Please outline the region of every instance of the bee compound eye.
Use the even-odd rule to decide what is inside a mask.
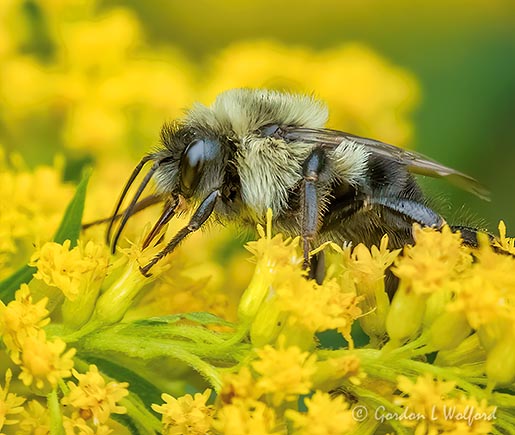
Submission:
[[[191,143],[187,147],[183,153],[180,164],[180,172],[181,176],[180,181],[182,193],[186,196],[191,196],[193,192],[199,183],[203,167],[206,159],[207,149],[207,145],[205,141],[200,139],[201,140],[196,140]]]
[[[180,181],[181,193],[187,198],[193,195],[202,178],[202,174],[206,169],[206,164],[212,163],[218,161],[223,158],[220,142],[216,138],[208,139],[196,139],[188,145],[182,154],[180,165]]]

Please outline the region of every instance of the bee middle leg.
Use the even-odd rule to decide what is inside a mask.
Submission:
[[[317,233],[319,225],[320,208],[317,187],[320,175],[326,166],[326,160],[325,151],[321,148],[315,148],[304,162],[303,167],[302,196],[302,229],[303,251],[304,259],[303,268],[306,269],[310,266],[310,258],[309,253],[311,248],[311,244]],[[310,274],[310,278],[315,278],[317,273],[316,270],[321,268],[316,266],[318,262],[315,258],[311,263]],[[316,280],[322,282],[323,277]]]

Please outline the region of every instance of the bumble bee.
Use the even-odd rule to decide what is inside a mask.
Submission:
[[[153,265],[172,251],[189,234],[199,229],[213,214],[219,221],[233,221],[252,227],[264,220],[267,209],[273,210],[274,227],[285,234],[302,237],[305,268],[310,264],[309,251],[326,240],[342,243],[378,245],[384,234],[388,234],[391,249],[413,243],[413,223],[440,229],[446,221],[429,206],[413,174],[441,177],[483,198],[489,194],[475,179],[414,152],[401,149],[389,144],[323,127],[329,115],[326,106],[312,97],[268,90],[248,89],[233,89],[220,94],[210,108],[196,103],[179,122],[164,125],[161,132],[161,147],[143,158],[132,173],[117,204],[107,232],[110,241],[115,220],[121,219],[111,242],[113,251],[130,216],[147,203],[163,201],[163,212],[143,242],[143,248],[152,243],[176,213],[181,200],[195,208],[191,219],[149,263],[141,267],[141,273],[148,275]],[[125,211],[120,213],[123,200],[140,172],[147,163],[151,166]],[[465,242],[471,244],[476,243],[476,229],[465,227],[452,227],[460,231]],[[139,200],[152,177],[155,181],[156,194]]]

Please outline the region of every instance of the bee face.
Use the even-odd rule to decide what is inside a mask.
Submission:
[[[386,232],[396,247],[412,242],[411,228],[413,223],[440,228],[445,221],[426,205],[426,201],[412,174],[416,173],[445,178],[484,198],[486,191],[472,178],[418,154],[378,141],[324,128],[327,112],[324,105],[310,97],[263,90],[238,89],[222,93],[210,107],[197,104],[177,123],[164,126],[161,135],[162,146],[155,152],[144,157],[131,176],[116,207],[108,232],[108,239],[114,222],[119,217],[121,222],[114,238],[114,247],[128,218],[137,209],[139,199],[151,178],[155,178],[157,189],[156,197],[165,203],[163,213],[145,241],[144,246],[149,244],[160,230],[173,216],[180,197],[193,204],[195,208],[190,222],[151,263],[143,268],[144,274],[161,258],[173,250],[188,234],[202,226],[213,213],[221,220],[231,220],[252,226],[263,221],[267,209],[272,208],[276,229],[292,236],[300,235],[304,241],[305,265],[312,245],[329,239],[338,242],[376,244]],[[153,164],[124,213],[118,214],[124,197],[141,169],[149,162]]]

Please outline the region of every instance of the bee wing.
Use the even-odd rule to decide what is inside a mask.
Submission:
[[[444,178],[453,184],[485,200],[489,200],[489,194],[488,190],[473,178],[461,172],[441,164],[419,153],[402,149],[398,147],[379,141],[354,135],[336,130],[326,129],[319,129],[296,127],[281,127],[279,135],[287,141],[299,141],[315,143],[330,149],[335,148],[345,141],[356,143],[365,147],[370,153],[390,159],[394,160],[401,164],[405,165],[409,171],[414,173],[437,178]]]

